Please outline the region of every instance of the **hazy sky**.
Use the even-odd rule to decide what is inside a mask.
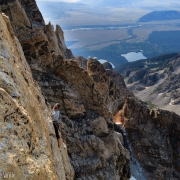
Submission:
[[[55,2],[59,2],[57,1],[62,2],[78,2],[80,0],[35,0],[38,1],[42,1]]]

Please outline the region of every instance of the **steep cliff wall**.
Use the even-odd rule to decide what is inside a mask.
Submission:
[[[150,179],[165,180],[176,180],[180,179],[180,164],[179,166],[180,158],[179,154],[180,150],[180,118],[177,114],[159,109],[151,111],[144,106],[143,106],[141,102],[133,98],[128,98],[124,106],[119,115],[119,122],[123,124],[127,132],[128,136],[129,143],[131,151],[131,161],[132,173],[135,178],[140,179],[145,179],[152,180]],[[116,120],[118,119],[116,116]]]
[[[1,15],[2,27],[1,36],[1,69],[0,78],[2,97],[1,103],[2,141],[1,148],[3,156],[0,163],[2,166],[2,171],[14,171],[19,179],[23,179],[27,173],[28,179],[60,179],[97,180],[101,179],[108,180],[117,180],[121,179],[126,180],[130,178],[130,157],[129,152],[124,146],[131,149],[132,163],[136,165],[133,173],[137,179],[179,179],[179,143],[179,116],[165,111],[150,111],[146,108],[127,91],[122,77],[111,69],[105,70],[102,64],[97,61],[92,59],[88,61],[81,57],[74,58],[70,50],[65,47],[62,29],[57,25],[55,32],[51,22],[46,26],[34,0],[0,0],[0,8],[9,16],[13,29],[5,17],[6,25]],[[47,106],[51,106],[58,101],[61,105],[60,130],[64,144],[58,149]],[[116,131],[114,131],[113,116],[116,123],[122,123],[125,127],[127,131],[130,146],[126,146],[125,135],[117,132],[126,132],[120,127],[116,127]],[[14,32],[21,44],[19,44],[13,33]],[[4,165],[4,158],[8,162]],[[23,160],[17,157],[21,157],[22,155]],[[22,48],[24,52],[23,56]]]
[[[124,148],[121,134],[114,132],[112,119],[113,117],[108,104],[112,104],[112,100],[109,97],[109,88],[111,84],[111,90],[119,92],[112,82],[110,84],[110,77],[103,67],[98,61],[92,60],[87,63],[87,70],[83,63],[83,68],[78,64],[78,60],[66,60],[73,57],[72,52],[65,47],[62,31],[58,25],[55,31],[50,23],[46,26],[34,0],[10,0],[6,1],[0,0],[0,7],[10,18],[13,29],[22,46],[24,54],[31,69],[33,77],[41,88],[43,96],[32,94],[33,97],[26,98],[26,94],[21,99],[27,99],[26,107],[30,108],[28,100],[37,97],[37,101],[43,101],[44,105],[39,104],[39,112],[44,106],[46,114],[43,120],[49,120],[48,113],[45,103],[52,105],[56,102],[61,103],[61,111],[60,128],[63,140],[66,144],[69,157],[75,172],[75,179],[97,180],[99,179],[110,180],[108,179],[116,180],[123,179],[125,180],[130,178],[130,158],[128,150]],[[52,147],[52,157],[56,163],[53,167],[52,174],[57,171],[57,176],[54,175],[54,179],[58,179],[62,180],[64,178],[69,179],[73,178],[73,172],[63,147],[61,147],[60,152]],[[59,153],[64,161],[64,165],[61,164],[61,159],[59,159],[60,163],[58,163],[57,155],[54,153]],[[67,169],[62,173],[58,169],[65,167],[67,162]],[[20,94],[22,94],[28,88],[24,85]],[[51,141],[56,142],[54,138],[50,136],[52,140],[46,142],[50,144]],[[32,118],[37,113],[32,109]],[[44,127],[37,126],[43,133]],[[54,132],[50,125],[51,130],[50,135]],[[31,107],[37,107],[33,103]],[[47,170],[47,176],[51,176],[49,172],[49,175]],[[30,90],[34,93],[37,91]],[[97,73],[100,69],[101,73]],[[18,86],[20,90],[22,86]],[[28,82],[27,78],[24,80]],[[43,179],[50,179],[46,177]]]
[[[14,34],[8,17],[0,13],[0,88],[0,155],[0,173],[14,172],[14,179],[58,179],[67,180],[74,179],[74,173],[69,160],[65,146],[63,144],[58,150],[54,131],[49,114],[49,110],[45,104],[45,100],[39,87],[32,77],[31,71],[26,61],[20,44]]]

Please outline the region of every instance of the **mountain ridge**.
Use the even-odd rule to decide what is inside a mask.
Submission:
[[[0,39],[0,58],[2,63],[0,63],[0,102],[1,100],[0,109],[1,145],[0,152],[2,156],[0,158],[1,172],[15,172],[15,179],[37,179],[41,180],[48,179],[57,180],[90,179],[97,180],[101,179],[108,180],[120,180],[118,179],[129,180],[132,171],[134,178],[141,179],[144,177],[149,180],[154,179],[180,179],[179,166],[179,147],[178,143],[180,139],[180,117],[171,112],[160,110],[150,110],[146,107],[128,91],[121,75],[111,69],[105,69],[104,66],[94,59],[87,60],[82,57],[74,57],[71,51],[65,47],[63,32],[60,26],[53,27],[51,23],[45,25],[44,20],[37,6],[35,0],[0,0],[0,9],[10,17],[0,14]],[[57,141],[50,116],[51,109],[58,101],[61,105],[60,109],[61,113],[59,129],[61,133],[61,147],[57,148]],[[129,144],[129,150],[124,147]]]
[[[121,91],[117,87],[111,79],[119,76],[112,77],[107,73],[102,64],[97,61],[92,59],[88,61],[81,58],[75,58],[70,50],[66,48],[62,29],[57,25],[55,30],[51,23],[45,25],[44,20],[36,4],[36,0],[10,0],[6,1],[0,0],[0,9],[9,16],[9,30],[4,30],[0,32],[12,33],[7,41],[3,35],[0,51],[4,63],[1,64],[0,83],[7,96],[11,97],[7,107],[12,103],[17,100],[30,116],[32,128],[28,128],[30,123],[23,122],[26,116],[21,116],[21,123],[16,123],[19,119],[19,116],[15,116],[9,123],[15,123],[15,125],[10,126],[11,131],[6,131],[7,127],[7,123],[3,123],[7,111],[4,106],[0,106],[1,128],[6,132],[5,136],[10,136],[17,141],[13,144],[5,139],[1,150],[11,155],[6,160],[0,157],[0,164],[4,172],[8,172],[13,169],[17,179],[56,179],[63,180],[67,179],[71,180],[76,179],[118,179],[122,178],[126,180],[130,179],[130,158],[129,151],[124,147],[121,135],[113,130],[113,119],[112,112],[115,108],[118,110],[118,106],[124,102],[125,98],[129,93],[123,85]],[[51,109],[56,102],[61,104],[60,110],[61,114],[59,129],[61,133],[61,147],[57,149],[57,141],[50,116]],[[13,48],[24,57],[22,58],[18,57],[13,51],[8,51],[10,55],[7,56],[6,43],[15,39],[20,42],[19,46],[21,53],[15,44],[9,45],[8,49]],[[18,76],[6,70],[11,67],[15,69],[22,66],[22,71],[20,70]],[[27,136],[25,132],[20,132],[18,126],[23,127],[22,130],[27,131]],[[24,75],[29,73],[32,78],[28,78]],[[26,153],[19,154],[19,149]],[[18,155],[11,157],[12,152]],[[29,141],[31,134],[35,135]],[[1,102],[7,103],[5,98]],[[38,106],[38,110],[32,111]],[[27,69],[23,64],[27,64]],[[11,109],[15,110],[15,105]],[[3,80],[6,75],[6,81]],[[18,60],[16,63],[15,56]],[[34,80],[34,84],[30,82]],[[112,107],[112,111],[108,109]],[[18,101],[19,96],[21,101]],[[7,163],[7,166],[2,165]]]
[[[180,19],[180,13],[179,11],[171,10],[167,10],[165,11],[154,11],[149,13],[145,15],[140,18],[139,18],[138,22],[143,22],[158,21],[174,20],[176,20]]]
[[[179,90],[180,86],[179,77],[180,73],[179,72],[179,60],[180,56],[179,53],[174,53],[172,54],[163,55],[148,59],[129,63],[121,66],[118,71],[122,74],[125,79],[128,89],[136,95],[137,97],[146,102],[150,102],[163,109],[169,110],[179,114],[180,100]]]

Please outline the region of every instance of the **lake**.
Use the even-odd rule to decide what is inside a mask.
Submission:
[[[138,52],[137,53],[135,52],[130,52],[126,54],[122,54],[120,55],[124,57],[130,62],[142,59],[147,59],[143,54],[143,52],[142,51]]]

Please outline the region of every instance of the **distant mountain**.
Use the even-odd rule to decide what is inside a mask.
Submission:
[[[149,59],[132,62],[121,65],[117,71],[122,74],[125,80],[127,86],[129,90],[133,92],[135,96],[136,96],[149,105],[149,107],[160,107],[160,108],[176,112],[178,114],[180,114],[179,110],[180,106],[180,54],[176,53],[172,53],[174,54],[163,55]]]
[[[171,11],[154,11],[143,16],[137,21],[142,22],[156,21],[160,21],[171,20],[175,20],[180,19],[180,12],[173,10],[169,10]]]
[[[42,13],[44,17],[50,19],[50,20],[55,19],[63,18],[68,17],[70,16],[69,12],[81,12],[85,9],[87,9],[88,5],[81,3],[75,3],[59,2],[55,2],[41,1],[37,1],[38,6]]]

